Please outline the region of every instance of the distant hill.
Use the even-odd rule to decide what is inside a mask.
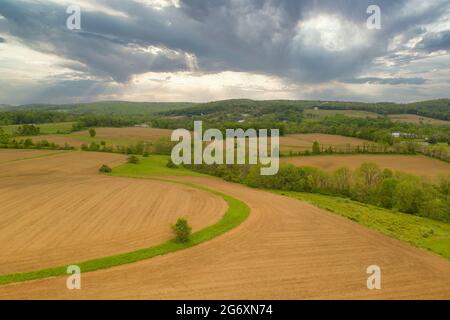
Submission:
[[[239,100],[225,100],[199,104],[184,109],[170,110],[162,114],[176,116],[183,115],[187,116],[200,115],[212,115],[218,113],[250,113],[256,116],[258,113],[265,114],[267,110],[273,111],[279,109],[291,108],[292,109],[309,109],[314,108],[320,110],[342,110],[363,111],[381,115],[397,115],[401,114],[418,115],[441,120],[450,120],[450,99],[442,99],[402,104],[389,102],[373,103],[353,102],[331,101],[284,100],[272,100],[258,101],[241,99]]]
[[[103,114],[126,115],[144,115],[159,114],[165,116],[192,116],[209,115],[219,119],[224,115],[228,113],[234,114],[238,117],[247,114],[258,117],[265,114],[282,113],[286,116],[297,114],[306,109],[331,110],[342,110],[363,111],[381,115],[414,115],[450,121],[450,99],[441,99],[402,104],[387,102],[371,103],[355,102],[308,100],[266,100],[232,99],[202,103],[178,102],[138,102],[116,101],[105,101],[89,103],[71,104],[36,104],[17,106],[0,106],[1,111],[13,111],[22,110],[66,112],[72,114]]]
[[[38,111],[52,111],[65,112],[73,114],[104,114],[127,115],[147,115],[160,112],[185,108],[195,105],[193,103],[177,102],[137,102],[115,101],[103,101],[99,102],[74,104],[62,104],[58,105],[52,104],[34,104],[17,106],[13,107],[9,106],[3,108],[8,111],[23,111],[27,110]]]

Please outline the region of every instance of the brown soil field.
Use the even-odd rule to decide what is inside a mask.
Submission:
[[[58,151],[42,150],[30,150],[4,149],[0,149],[0,163],[30,158],[38,157],[50,154],[57,152]]]
[[[65,286],[66,276],[10,285],[0,287],[0,298],[71,299],[110,299],[114,298],[159,299],[269,299],[340,298],[375,299],[450,298],[450,262],[442,258],[370,230],[351,221],[296,200],[212,178],[201,178],[186,177],[177,179],[196,183],[227,193],[244,201],[251,207],[251,215],[242,225],[221,236],[186,250],[123,266],[82,274],[82,290],[67,290]],[[382,290],[368,290],[366,284],[367,279],[366,268],[375,264],[380,266],[382,274]]]
[[[332,171],[340,167],[346,166],[351,169],[355,169],[365,162],[373,162],[377,164],[382,168],[387,168],[395,171],[399,171],[418,175],[430,179],[435,180],[442,174],[450,174],[450,164],[439,160],[419,155],[338,155],[323,155],[321,156],[315,156],[297,157],[283,158],[281,162],[290,163],[299,166],[307,166],[316,167],[328,171]]]
[[[127,128],[96,128],[96,134],[95,141],[100,142],[101,138],[107,141],[109,145],[125,145],[141,141],[154,141],[163,138],[170,138],[172,131],[168,129],[148,128],[141,128],[129,127]],[[79,149],[82,144],[89,144],[90,135],[86,129],[85,131],[76,132],[66,135],[60,135],[56,134],[52,135],[42,135],[30,138],[34,141],[46,140],[62,146],[66,143],[73,147]]]
[[[76,138],[77,137],[73,137],[66,135],[60,135],[56,134],[54,135],[43,135],[32,137],[33,142],[39,142],[37,141],[47,140],[48,142],[57,144],[63,147],[65,143],[69,144],[71,146],[76,148],[80,148],[83,143],[87,144],[81,140]]]
[[[101,139],[126,139],[140,141],[138,140],[143,140],[147,141],[152,140],[156,140],[162,138],[170,138],[172,131],[168,129],[148,128],[131,127],[129,128],[96,128],[96,138]],[[89,136],[88,131],[83,131],[75,134]]]
[[[220,197],[206,192],[176,184],[148,180],[111,177],[101,175],[96,172],[102,163],[117,164],[126,160],[123,156],[89,153],[73,152],[60,155],[5,164],[0,166],[0,246],[0,274],[28,271],[82,261],[143,248],[162,243],[173,237],[170,227],[180,216],[186,217],[195,231],[211,225],[220,219],[228,207],[226,202]]]
[[[370,143],[372,142],[356,138],[341,136],[337,135],[319,134],[292,134],[280,137],[280,149],[283,151],[293,150],[294,151],[299,151],[308,149],[312,149],[313,141],[318,141],[320,145],[322,145],[326,147],[331,146],[344,146],[348,145],[355,146],[361,146],[365,143]]]
[[[418,124],[422,123],[425,124],[446,125],[450,125],[450,121],[448,121],[421,116],[412,114],[399,114],[397,115],[390,115],[388,116],[392,121],[397,122],[402,122]]]

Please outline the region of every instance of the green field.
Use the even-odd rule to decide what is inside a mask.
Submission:
[[[49,134],[66,133],[70,133],[72,129],[72,126],[74,122],[62,122],[60,123],[50,123],[36,124],[36,126],[40,128],[40,133],[43,134]],[[5,132],[12,135],[16,133],[17,128],[21,125],[10,125],[9,126],[5,126],[1,127],[5,130]]]
[[[292,192],[288,192],[274,191],[277,193],[310,203],[318,207],[342,216],[370,228],[378,231],[391,237],[407,242],[417,247],[431,251],[444,257],[450,260],[450,224],[412,215],[389,210],[369,205],[343,198],[316,194]]]
[[[349,116],[347,117],[364,118],[368,117],[371,118],[376,118],[382,115],[380,115],[372,112],[355,110],[328,110],[320,109],[316,110],[312,109],[305,109],[304,112],[305,116],[309,117],[318,118],[322,118],[327,116],[342,115]]]
[[[129,164],[125,164],[113,169],[113,175],[119,176],[134,177],[144,177],[161,176],[203,176],[202,174],[189,170],[181,166],[175,169],[169,168],[166,165],[170,158],[169,156],[161,155],[151,155],[147,158],[143,157],[139,157],[140,161],[139,165]]]

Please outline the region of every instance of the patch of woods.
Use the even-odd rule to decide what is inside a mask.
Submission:
[[[412,141],[399,143],[392,144],[394,145],[370,143],[364,143],[361,145],[356,146],[348,145],[324,146],[315,141],[311,150],[296,151],[292,150],[280,153],[280,156],[302,156],[328,154],[401,154],[412,155],[421,154],[448,162],[450,162],[450,149],[444,145],[424,145]]]
[[[16,131],[16,134],[20,136],[35,136],[40,134],[40,128],[32,124],[25,124],[20,126],[19,126]]]
[[[166,138],[162,138],[155,141],[143,142],[145,141],[139,141],[133,144],[127,145],[109,145],[104,141],[96,142],[92,142],[89,144],[84,144],[80,147],[83,151],[106,152],[128,154],[142,155],[145,157],[151,154],[169,155],[172,149],[176,142],[173,142]]]
[[[306,167],[298,167],[291,165],[282,165],[277,175],[271,176],[260,175],[260,167],[256,165],[192,165],[187,167],[199,172],[220,177],[228,181],[240,183],[256,188],[315,193],[344,197],[364,203],[446,222],[450,222],[450,174],[441,176],[439,182],[435,184],[429,183],[419,176],[392,171],[388,169],[381,170],[376,163],[364,163],[358,169],[353,171],[345,167],[340,168],[331,173],[326,172],[316,168]]]
[[[0,130],[0,148],[17,149],[37,149],[60,150],[73,150],[74,148],[70,146],[70,145],[66,143],[63,145],[59,145],[55,143],[48,141],[44,139],[39,141],[34,141],[29,138],[21,139],[11,138],[11,136],[5,133],[1,127]]]

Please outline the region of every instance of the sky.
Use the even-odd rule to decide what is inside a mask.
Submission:
[[[383,101],[406,102],[450,97],[450,0],[165,0],[0,0],[0,104],[59,103],[77,103],[104,100],[152,101],[185,101],[200,102],[235,98],[270,99],[333,100],[379,102]],[[67,21],[72,15],[67,10],[73,4],[80,8],[80,29],[67,28]],[[380,9],[379,21],[372,11],[367,11],[372,4]],[[379,28],[373,28],[373,21],[380,22]]]

